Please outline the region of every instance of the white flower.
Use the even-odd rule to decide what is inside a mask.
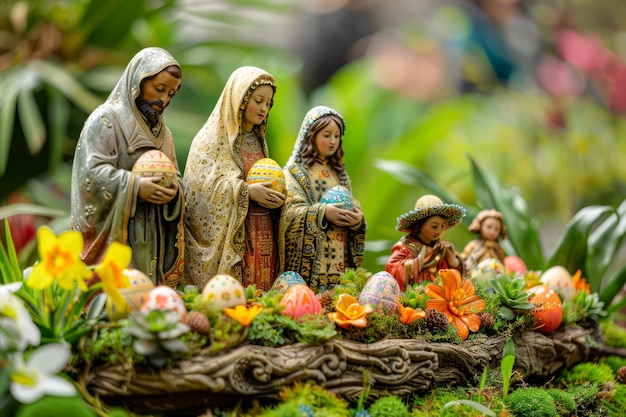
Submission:
[[[11,382],[10,391],[13,397],[18,401],[24,404],[29,404],[39,399],[45,395],[60,396],[72,396],[76,394],[76,389],[72,383],[56,374],[62,371],[66,365],[70,357],[71,353],[70,346],[66,343],[56,343],[43,345],[34,350],[25,364],[20,357],[14,367],[11,377]]]
[[[17,347],[21,352],[29,345],[36,346],[40,344],[41,335],[38,327],[34,324],[28,311],[20,298],[12,294],[20,289],[22,284],[21,282],[17,282],[0,286],[0,326],[8,332],[1,332],[0,333],[0,347],[9,345],[10,341],[6,340],[8,337],[8,333],[17,339]]]

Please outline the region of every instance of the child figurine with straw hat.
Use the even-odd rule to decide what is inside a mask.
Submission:
[[[435,280],[440,269],[452,268],[460,271],[464,276],[464,264],[462,258],[456,251],[452,243],[441,240],[441,233],[457,225],[466,214],[466,210],[459,205],[444,203],[439,197],[432,195],[424,195],[417,200],[414,209],[404,214],[397,219],[396,230],[407,233],[392,247],[390,257],[387,262],[385,270],[395,277],[402,291],[409,285],[422,282],[430,282]]]

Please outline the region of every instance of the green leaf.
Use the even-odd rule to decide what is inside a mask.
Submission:
[[[93,94],[85,88],[63,68],[51,62],[45,61],[39,61],[33,65],[37,71],[42,80],[56,88],[83,111],[90,114],[103,101],[97,95]]]
[[[65,215],[66,213],[60,210],[53,209],[48,207],[30,204],[12,204],[0,208],[0,219],[4,219],[15,215],[24,214],[30,214],[42,216],[47,217],[56,217]]]
[[[606,276],[606,271],[615,260],[623,244],[626,233],[626,200],[624,200],[616,210],[590,234],[588,242],[589,246],[585,269],[586,277],[590,285],[591,290],[595,292],[603,292],[606,287],[612,285],[612,278]]]
[[[0,177],[2,177],[6,169],[12,138],[15,114],[15,109],[17,96],[14,89],[9,89],[5,93],[4,101],[0,110]]]
[[[48,128],[50,150],[49,155],[49,163],[51,171],[55,169],[62,160],[64,149],[64,144],[66,137],[66,126],[68,126],[70,118],[70,106],[66,98],[57,90],[48,86],[47,90],[49,99],[48,110],[49,130]]]
[[[4,219],[4,229],[5,233],[4,240],[0,240],[0,284],[4,285],[9,283],[22,281],[22,272],[18,260],[17,255],[11,234],[9,224],[7,219]]]
[[[39,153],[43,147],[46,139],[46,128],[35,99],[33,90],[24,88],[19,91],[18,104],[19,117],[26,141],[31,154],[35,155]]]
[[[515,354],[515,346],[513,338],[508,338],[504,346],[503,355],[501,363],[501,370],[503,382],[503,396],[506,397],[508,393],[511,378],[516,355]]]
[[[556,245],[546,264],[546,268],[557,265],[563,266],[571,274],[575,273],[579,268],[583,271],[583,276],[588,277],[585,270],[585,261],[587,257],[587,247],[588,239],[592,228],[604,215],[614,210],[609,206],[602,206],[594,205],[583,208],[574,215],[567,224],[564,231]],[[597,289],[592,287],[592,291],[597,291]]]
[[[442,407],[442,411],[441,415],[444,416],[448,410],[454,407],[461,405],[466,405],[490,417],[495,417],[498,415],[487,407],[477,402],[470,400],[465,400],[461,399],[459,400],[454,400],[447,403]]]
[[[600,301],[604,302],[604,305],[608,307],[613,303],[624,287],[626,283],[626,263],[613,275],[606,281],[610,283],[600,292]]]
[[[439,197],[444,201],[465,206],[462,202],[447,192],[447,190],[437,184],[430,176],[416,168],[404,162],[395,160],[386,160],[376,159],[373,165],[382,171],[391,175],[402,183],[411,186],[418,186],[423,187]],[[476,215],[476,210],[472,208],[467,208],[468,213],[468,217],[472,217]]]

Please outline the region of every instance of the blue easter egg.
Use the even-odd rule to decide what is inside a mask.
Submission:
[[[352,210],[354,206],[352,196],[349,190],[342,186],[338,185],[327,190],[322,196],[320,200],[323,203],[328,204],[345,203],[341,208],[348,210]]]

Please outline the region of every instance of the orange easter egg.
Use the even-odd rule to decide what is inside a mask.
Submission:
[[[262,158],[253,164],[248,173],[247,178],[247,184],[264,183],[271,183],[270,188],[275,191],[285,194],[286,190],[286,182],[283,170],[277,162],[270,158]]]
[[[161,151],[154,149],[155,150],[150,150],[141,155],[132,168],[132,172],[136,173],[144,177],[153,177],[160,176],[161,178],[159,184],[167,188],[171,187],[173,181],[178,171],[172,161]]]
[[[130,268],[123,271],[124,275],[128,278],[130,286],[119,290],[121,295],[125,298],[127,304],[125,311],[116,310],[115,305],[109,300],[107,300],[108,315],[111,320],[118,320],[127,316],[130,312],[139,310],[150,293],[155,287],[150,278],[144,273],[136,269],[130,269]]]
[[[295,318],[299,318],[307,314],[313,314],[320,313],[322,309],[321,303],[320,302],[313,291],[305,284],[296,284],[287,290],[279,303],[280,306],[284,306],[284,309],[280,311],[284,314],[289,315]]]
[[[541,284],[533,287],[528,290],[530,294],[529,301],[535,305],[533,311],[538,331],[544,333],[551,333],[559,327],[563,318],[563,313],[562,304],[559,295],[553,289],[546,285]]]

